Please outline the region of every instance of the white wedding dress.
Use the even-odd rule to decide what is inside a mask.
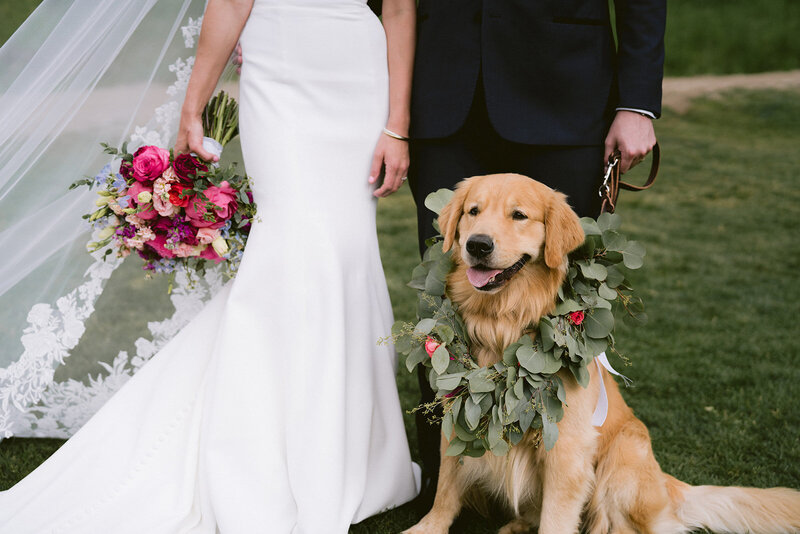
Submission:
[[[395,381],[396,358],[391,347],[377,343],[390,332],[392,316],[377,244],[374,197],[367,180],[372,152],[387,117],[388,95],[385,34],[378,20],[361,0],[257,0],[241,37],[244,53],[241,83],[241,139],[247,171],[252,177],[261,221],[254,224],[237,278],[217,295],[165,348],[152,358],[90,421],[34,472],[0,496],[0,531],[4,534],[164,534],[345,533],[351,523],[413,499],[418,490],[418,472],[410,458]]]

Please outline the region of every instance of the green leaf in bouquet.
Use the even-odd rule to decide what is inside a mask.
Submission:
[[[457,421],[458,419],[463,402],[463,397],[460,396],[456,398],[451,407],[451,411],[453,415],[454,421]]]
[[[602,298],[608,300],[612,300],[616,299],[617,295],[616,291],[612,289],[605,283],[600,284],[598,288],[598,295]]]
[[[550,319],[546,317],[542,317],[539,322],[539,333],[543,351],[548,352],[553,348],[555,338],[553,325]]]
[[[587,236],[596,235],[600,235],[602,233],[598,224],[593,218],[589,217],[580,217],[580,223],[585,235]]]
[[[621,219],[619,215],[605,212],[599,216],[597,220],[597,224],[602,233],[608,230],[616,230],[620,228],[621,224]]]
[[[606,309],[598,308],[590,311],[585,316],[583,323],[584,328],[587,336],[592,338],[599,339],[607,337],[614,328],[614,317],[612,312]]]
[[[519,420],[520,427],[523,433],[530,429],[533,422],[537,415],[537,412],[531,404],[528,404],[525,408],[520,411]]]
[[[439,215],[444,206],[451,200],[454,194],[454,191],[447,189],[441,189],[429,194],[425,199],[424,204],[427,208]]]
[[[424,291],[425,289],[425,281],[427,276],[428,270],[421,264],[416,266],[412,273],[412,279],[407,285],[412,288],[417,290]]]
[[[445,345],[441,343],[434,352],[431,357],[433,369],[440,375],[444,373],[447,369],[450,363],[450,355]]]
[[[433,329],[436,325],[436,320],[432,318],[424,318],[419,321],[416,325],[414,329],[417,333],[424,335],[428,335]]]
[[[596,356],[600,354],[607,349],[608,345],[606,338],[597,339],[586,336],[584,336],[582,342],[585,348],[585,352],[592,357]]]
[[[602,240],[606,250],[619,252],[623,251],[628,242],[626,237],[614,230],[605,230],[602,235]]]
[[[592,261],[588,262],[580,261],[578,264],[584,277],[588,279],[602,281],[607,277],[607,271],[606,267],[598,263]]]
[[[503,361],[507,366],[511,366],[517,364],[516,356],[516,352],[518,348],[522,346],[520,342],[514,342],[505,349],[503,355]]]
[[[585,366],[585,365],[572,363],[569,367],[578,384],[585,388],[588,387],[590,379],[589,373]]]
[[[441,390],[451,391],[455,389],[460,383],[462,378],[464,377],[465,373],[461,372],[461,373],[448,374],[444,374],[440,376],[436,379],[436,383],[437,387]]]
[[[454,429],[454,423],[453,416],[452,412],[445,412],[442,418],[442,432],[446,439],[450,439],[453,435]]]
[[[565,315],[569,313],[582,310],[582,306],[577,302],[571,299],[567,299],[557,305],[553,313],[556,315]]]
[[[607,267],[607,275],[605,283],[609,288],[614,289],[620,286],[625,280],[625,275],[621,272],[617,266],[612,265]]]
[[[530,372],[535,374],[542,373],[547,364],[544,353],[534,348],[535,347],[522,346],[517,351],[516,355],[520,365]]]
[[[421,363],[424,362],[427,357],[427,354],[423,346],[417,346],[410,350],[406,359],[406,366],[410,373],[415,367]]]
[[[556,422],[560,421],[563,417],[564,411],[562,402],[555,394],[549,391],[545,391],[542,397],[544,408],[549,418]]]
[[[455,337],[455,333],[451,327],[445,324],[437,324],[434,328],[435,332],[442,341],[446,344],[452,343]]]
[[[471,397],[467,397],[464,406],[464,414],[468,429],[474,431],[477,427],[479,423],[481,415],[481,407]]]
[[[495,391],[495,383],[490,379],[488,377],[489,372],[487,368],[482,368],[469,377],[469,389],[471,393],[478,393]]]
[[[465,451],[467,443],[463,441],[457,437],[454,437],[449,443],[448,447],[445,452],[445,456],[457,456],[462,455]]]
[[[556,422],[552,421],[546,414],[541,417],[542,423],[542,432],[543,442],[547,451],[552,450],[557,441],[559,433]]]
[[[630,269],[639,269],[643,264],[643,259],[645,255],[645,249],[642,245],[635,241],[629,241],[622,252],[624,265]]]
[[[507,455],[510,449],[509,444],[505,440],[501,439],[491,446],[490,451],[496,456],[501,457]]]
[[[562,368],[561,358],[554,355],[548,352],[549,353],[545,353],[545,366],[542,372],[544,374],[553,374],[558,372]]]

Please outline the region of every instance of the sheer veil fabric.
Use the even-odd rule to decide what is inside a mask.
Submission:
[[[162,282],[146,282],[133,257],[123,264],[111,255],[103,262],[102,251],[91,257],[85,250],[94,230],[80,218],[94,208],[95,193],[83,188],[69,192],[68,186],[80,177],[96,175],[109,160],[98,143],[170,146],[174,141],[180,107],[193,63],[194,49],[205,4],[204,0],[45,0],[0,50],[0,248],[4,257],[0,265],[0,440],[11,436],[68,438],[219,290],[225,281],[212,271],[199,286],[189,291],[186,278],[179,275],[170,299]]]
[[[245,58],[240,88],[242,152],[262,221],[255,223],[236,279],[228,284],[213,270],[194,288],[179,277],[171,297],[175,314],[158,322],[150,316],[167,314],[163,301],[140,299],[136,268],[128,272],[115,261],[88,261],[84,246],[92,229],[79,226],[80,214],[91,210],[94,193],[65,190],[77,177],[94,174],[108,161],[95,146],[101,141],[171,145],[203,4],[189,1],[47,0],[0,52],[4,67],[0,87],[0,122],[8,119],[0,136],[0,242],[13,259],[0,270],[0,307],[3,311],[0,365],[0,431],[5,435],[74,436],[33,473],[0,496],[0,532],[222,534],[346,532],[349,524],[412,499],[419,489],[419,472],[410,459],[395,382],[396,357],[392,348],[376,342],[390,331],[392,316],[375,230],[375,200],[366,181],[373,149],[388,114],[386,44],[380,23],[363,0],[257,0],[242,36]],[[151,334],[131,340],[129,323],[139,321]],[[111,297],[100,326],[90,324],[109,293]],[[135,315],[122,313],[135,303]]]

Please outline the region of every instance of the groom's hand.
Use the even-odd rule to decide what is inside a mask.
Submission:
[[[398,190],[406,179],[410,160],[408,142],[390,137],[382,133],[379,139],[374,154],[369,179],[370,184],[376,184],[383,168],[384,176],[382,185],[372,193],[377,197],[386,197]]]
[[[608,157],[618,148],[621,154],[620,171],[624,173],[643,160],[652,149],[656,142],[655,134],[652,119],[636,112],[619,110],[616,114],[605,141],[605,150],[604,161],[608,163]]]

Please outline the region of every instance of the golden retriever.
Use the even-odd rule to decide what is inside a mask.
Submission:
[[[540,534],[574,534],[581,527],[590,534],[622,533],[685,533],[701,527],[720,532],[784,533],[800,532],[800,492],[784,488],[762,489],[690,486],[662,472],[654,456],[647,428],[625,403],[614,380],[603,370],[609,405],[608,418],[599,429],[590,424],[601,386],[596,366],[590,365],[590,386],[582,389],[567,370],[559,373],[567,389],[567,404],[554,449],[547,451],[539,445],[538,431],[532,430],[503,458],[487,453],[481,458],[444,456],[449,436],[442,436],[442,459],[435,501],[432,510],[405,534],[445,534],[464,504],[476,490],[506,504],[516,517],[499,531],[503,534],[529,532],[537,527]],[[566,272],[567,254],[585,240],[577,215],[568,206],[565,196],[523,175],[505,174],[469,178],[460,183],[453,198],[438,217],[446,251],[453,247],[455,266],[448,278],[448,296],[457,304],[468,329],[474,355],[482,367],[501,361],[504,348],[521,337],[526,328],[552,309]]]

